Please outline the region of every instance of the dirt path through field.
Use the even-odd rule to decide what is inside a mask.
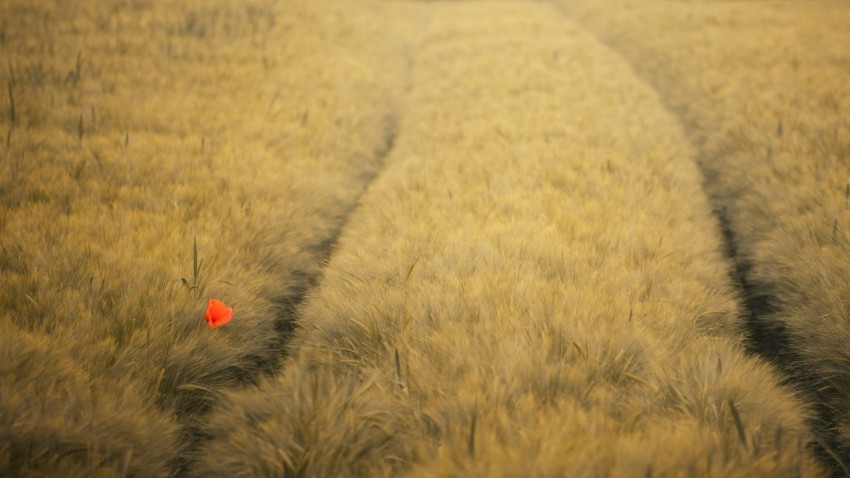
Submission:
[[[744,353],[743,328],[718,225],[703,190],[693,151],[678,121],[623,59],[546,3],[506,2],[422,3],[431,20],[421,36],[397,138],[383,168],[351,216],[321,281],[300,310],[294,358],[280,375],[256,388],[228,394],[204,430],[212,439],[203,448],[192,474],[252,475],[375,476],[405,472],[415,476],[577,476],[644,475],[755,476],[817,473],[817,466],[798,444],[808,442],[805,407],[780,386],[771,368]]]

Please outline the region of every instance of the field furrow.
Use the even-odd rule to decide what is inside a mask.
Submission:
[[[731,244],[752,311],[751,332],[754,348],[780,366],[802,392],[818,405],[816,449],[837,473],[850,474],[850,234],[850,41],[850,5],[846,2],[786,2],[566,1],[556,2],[630,59],[637,71],[664,94],[665,100],[685,122],[688,135],[699,148],[699,159],[714,206],[728,223]]]
[[[204,425],[210,439],[190,473],[197,476],[395,476],[404,473],[416,476],[810,476],[821,471],[803,447],[812,439],[806,427],[807,411],[766,363],[744,353],[745,327],[723,249],[720,227],[703,190],[695,153],[678,120],[621,57],[544,3],[488,2],[422,3],[420,14],[432,17],[418,40],[409,91],[394,148],[349,221],[319,283],[298,311],[300,327],[291,359],[281,373],[253,388],[226,393]]]
[[[0,476],[168,476],[185,468],[198,438],[199,419],[227,388],[252,382],[278,367],[292,329],[294,308],[315,281],[342,224],[391,146],[409,59],[402,33],[405,20],[392,6],[319,0],[255,1],[128,1],[66,2],[13,0],[0,2],[0,84],[3,92],[0,110],[0,431]],[[220,299],[235,311],[231,323],[211,330],[203,320],[209,297]]]

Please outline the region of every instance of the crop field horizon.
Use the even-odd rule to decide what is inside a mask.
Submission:
[[[128,477],[258,476],[850,476],[850,29],[850,2],[608,0],[177,0],[7,0],[0,7],[0,476]]]

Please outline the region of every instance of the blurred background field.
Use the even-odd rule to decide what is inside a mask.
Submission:
[[[0,475],[163,476],[216,471],[216,461],[198,447],[253,419],[252,408],[282,428],[293,410],[273,416],[280,403],[310,404],[306,410],[353,406],[358,413],[396,417],[417,411],[416,402],[387,391],[398,378],[389,340],[381,344],[384,362],[352,379],[347,368],[314,373],[315,361],[290,358],[297,325],[321,323],[375,294],[374,307],[390,311],[384,283],[361,289],[333,276],[319,289],[333,254],[362,261],[353,272],[390,269],[414,279],[417,267],[437,274],[429,289],[397,292],[399,304],[413,304],[449,283],[462,261],[447,261],[442,275],[425,259],[409,256],[435,237],[416,233],[407,245],[393,241],[394,233],[438,209],[446,215],[432,229],[484,219],[498,223],[521,210],[530,225],[534,207],[463,208],[425,194],[422,186],[438,177],[458,198],[484,187],[507,199],[535,189],[531,182],[489,182],[495,173],[530,174],[519,166],[473,157],[511,153],[522,166],[557,160],[557,151],[536,148],[530,138],[576,121],[557,147],[589,162],[600,158],[597,145],[608,145],[624,184],[649,184],[627,148],[638,148],[656,161],[680,160],[696,179],[675,169],[644,196],[620,203],[612,192],[596,205],[577,192],[571,218],[615,216],[630,208],[665,211],[662,190],[695,198],[681,214],[701,225],[689,240],[675,221],[657,220],[658,234],[683,245],[641,238],[640,275],[610,267],[630,291],[653,273],[671,283],[690,280],[665,253],[697,254],[730,279],[698,277],[730,296],[720,312],[713,299],[673,298],[674,307],[652,315],[650,329],[681,321],[680,305],[708,311],[731,356],[781,392],[752,400],[753,410],[791,407],[789,423],[805,420],[811,430],[779,431],[723,407],[723,428],[733,439],[739,428],[796,450],[796,458],[770,456],[784,466],[816,474],[807,456],[811,451],[828,473],[844,474],[850,461],[850,244],[847,213],[850,189],[850,6],[845,2],[599,0],[435,2],[360,0],[102,0],[81,2],[6,0],[0,3],[0,433]],[[549,45],[570,32],[601,55],[566,57],[576,72],[572,88],[596,88],[599,112],[573,99],[536,64],[515,78],[514,90],[487,89],[512,70],[479,72],[502,53],[495,35],[473,33],[462,45],[464,28],[498,21],[524,45]],[[433,442],[408,455],[416,474],[494,471],[448,452],[432,470],[423,464],[433,451],[467,446],[467,433],[430,435]],[[282,451],[259,436],[238,438],[283,460],[264,474],[293,472],[283,457],[313,452],[295,440]],[[516,266],[554,263],[544,250],[517,246],[520,240],[493,253]],[[342,467],[399,451],[380,442],[380,433],[364,440],[373,455],[354,456],[318,446]],[[232,323],[211,330],[203,320],[208,297],[216,297],[235,309]],[[593,296],[586,269],[562,284],[539,269],[540,291],[559,285]],[[479,304],[505,287],[506,277],[495,274],[480,283]],[[486,229],[475,240],[470,232],[446,247],[483,243],[506,231]],[[416,83],[421,52],[429,53],[434,82]],[[601,238],[587,250],[637,260]],[[461,152],[439,148],[471,136],[481,143]],[[457,113],[477,101],[491,112],[470,119]],[[581,167],[571,176],[576,192],[592,181]],[[583,236],[574,228],[548,247],[559,248]],[[529,101],[512,113],[509,96],[530,91]],[[354,440],[361,429],[343,422],[339,440]],[[616,321],[613,312],[593,315],[602,331]],[[637,89],[652,100],[616,106]],[[387,430],[419,430],[408,415]],[[755,441],[740,440],[761,471]],[[650,238],[651,219],[628,235]],[[516,452],[508,440],[492,448],[494,455]],[[401,162],[407,168],[385,177],[387,161]],[[446,174],[455,163],[479,169]],[[585,313],[559,310],[551,321]],[[452,20],[453,12],[473,12],[466,21]],[[406,150],[392,154],[409,129]],[[393,328],[389,312],[375,326]],[[544,207],[555,217],[564,213],[554,203]],[[540,30],[541,8],[551,17]],[[328,398],[309,398],[310,387]],[[353,238],[336,246],[345,230]],[[228,413],[233,396],[242,402]]]

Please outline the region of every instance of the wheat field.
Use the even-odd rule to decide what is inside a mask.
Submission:
[[[0,476],[850,476],[850,245],[847,210],[850,197],[850,5],[842,1],[481,0],[477,1],[331,0],[95,0],[84,2],[6,0],[0,8],[0,266]],[[227,324],[210,319],[212,297],[233,311]]]
[[[628,57],[639,73],[666,94],[668,106],[678,112],[700,154],[698,158],[713,205],[727,221],[740,277],[755,312],[751,317],[756,349],[775,363],[817,407],[821,422],[817,423],[819,453],[842,459],[841,474],[850,474],[847,467],[850,450],[850,322],[850,240],[847,215],[850,196],[850,32],[847,28],[850,13],[845,2],[710,2],[687,4],[561,2],[561,6],[580,18],[604,40]]]

